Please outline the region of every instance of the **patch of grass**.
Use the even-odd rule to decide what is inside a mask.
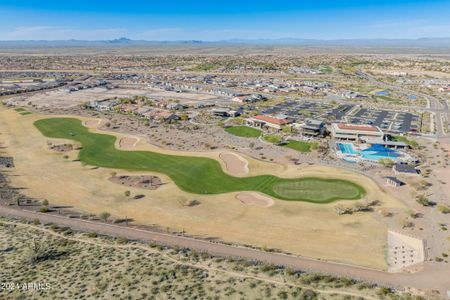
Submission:
[[[438,207],[438,209],[441,213],[446,214],[450,214],[450,207],[447,205],[443,204],[439,204]]]
[[[322,65],[324,66],[320,66],[319,69],[320,71],[324,73],[329,74],[333,72],[333,68],[329,65]]]
[[[256,138],[260,136],[261,135],[261,131],[257,129],[246,126],[233,126],[225,129],[225,131],[231,134],[241,137]]]
[[[200,64],[190,69],[190,71],[210,71],[215,69],[219,66],[218,65],[209,63],[202,63],[204,64]]]
[[[281,142],[282,141],[282,137],[278,135],[265,135],[264,138],[264,140],[268,141],[268,142],[276,144]]]
[[[421,132],[425,132],[426,133],[430,132],[431,128],[430,129],[431,113],[429,112],[424,112],[422,115],[422,119]]]
[[[219,162],[211,158],[169,155],[148,151],[121,151],[115,148],[116,137],[109,135],[89,132],[87,128],[83,126],[80,120],[73,118],[50,118],[38,120],[34,124],[46,137],[55,138],[71,139],[82,143],[82,148],[79,154],[79,160],[84,164],[107,168],[141,171],[146,171],[162,173],[168,175],[181,190],[196,194],[217,194],[238,191],[258,191],[283,200],[291,200],[306,201],[318,203],[327,203],[339,199],[360,199],[364,194],[364,189],[358,185],[349,181],[312,178],[285,179],[270,175],[265,175],[241,178],[228,175],[223,171]],[[297,191],[295,197],[275,192],[274,188],[277,184],[285,182],[299,182],[307,182],[301,191]],[[337,189],[329,182],[339,182],[341,189]],[[349,194],[347,189],[353,189],[355,193]],[[315,193],[316,189],[321,191],[320,196]]]
[[[32,113],[23,108],[19,108],[21,107],[13,109],[21,115],[28,115],[32,114]]]
[[[314,143],[302,141],[289,140],[284,146],[304,153],[311,152],[311,151],[314,147]]]
[[[406,138],[408,137],[402,136],[393,136],[393,140],[395,141],[407,143],[406,144],[413,148],[417,147],[418,145],[417,141]]]
[[[382,95],[378,95],[375,97],[379,100],[382,100],[388,102],[396,104],[401,104],[404,102],[402,101],[388,96]]]

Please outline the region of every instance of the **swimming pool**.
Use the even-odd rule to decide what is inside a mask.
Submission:
[[[398,161],[401,155],[395,150],[389,149],[384,147],[380,145],[375,145],[363,150],[359,150],[355,149],[354,145],[350,143],[336,143],[339,150],[343,155],[343,159],[348,161],[348,158],[352,158],[352,162],[356,158],[360,158],[360,159],[369,161],[378,162],[382,159],[388,158],[394,161]]]
[[[343,154],[352,155],[358,155],[360,154],[356,151],[355,150],[352,144],[346,143],[338,143],[337,145],[339,149]]]
[[[384,96],[388,96],[389,95],[389,91],[383,90],[384,91],[380,91],[376,92],[376,95]]]

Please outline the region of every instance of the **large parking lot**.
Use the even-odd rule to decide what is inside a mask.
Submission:
[[[351,104],[339,105],[334,105],[330,103],[319,102],[303,101],[285,101],[287,102],[280,103],[274,106],[263,111],[264,114],[278,115],[282,114],[296,120],[302,120],[306,118],[322,119],[335,120],[340,120],[355,106]]]
[[[420,132],[420,117],[412,113],[390,110],[362,108],[358,108],[353,104],[345,104],[333,105],[332,103],[307,101],[287,101],[266,109],[261,112],[265,114],[276,115],[285,115],[297,121],[301,121],[307,118],[330,121],[343,121],[354,124],[366,124],[380,127],[384,131],[388,131],[394,133]]]
[[[355,111],[352,115],[348,116],[348,121],[353,124],[365,124],[377,126],[381,128],[382,130],[397,133],[418,132],[420,124],[420,117],[416,115],[410,113],[387,110],[381,110],[361,108],[361,109]]]

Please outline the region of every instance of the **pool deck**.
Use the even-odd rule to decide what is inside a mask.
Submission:
[[[334,147],[337,157],[345,161],[352,162],[357,162],[362,161],[374,163],[378,163],[381,159],[386,158],[392,159],[395,162],[403,161],[404,162],[410,161],[412,158],[410,155],[402,151],[394,150],[391,153],[394,155],[386,155],[381,152],[373,151],[373,153],[368,152],[364,153],[363,151],[370,148],[362,149],[356,146],[352,143],[344,142],[336,142]]]

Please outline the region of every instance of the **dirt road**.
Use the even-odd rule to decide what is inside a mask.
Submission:
[[[386,272],[354,266],[317,260],[277,253],[266,252],[254,249],[222,244],[186,237],[144,230],[98,222],[70,218],[57,215],[39,213],[0,206],[0,216],[32,220],[37,218],[43,223],[53,223],[62,226],[67,226],[77,231],[95,232],[111,236],[122,236],[132,240],[151,241],[167,245],[175,245],[222,256],[232,256],[300,269],[353,278],[395,287],[412,287],[422,289],[432,289],[439,290],[443,296],[450,290],[450,268],[444,264],[425,265],[423,271],[413,274],[391,274]]]

